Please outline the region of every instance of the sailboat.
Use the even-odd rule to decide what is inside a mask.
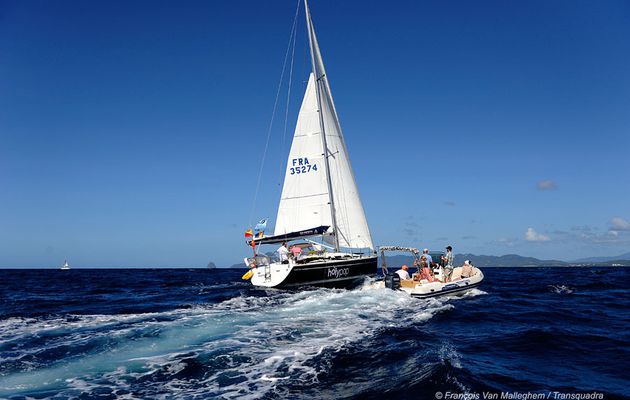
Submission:
[[[66,259],[63,264],[60,268],[60,270],[69,270],[70,268],[69,264]]]
[[[247,243],[253,247],[270,244],[290,244],[291,252],[287,255],[287,248],[272,257],[264,255],[244,259],[249,269],[242,279],[250,279],[253,285],[263,287],[280,287],[305,285],[347,287],[355,285],[366,277],[376,275],[377,257],[349,158],[313,24],[307,0],[304,1],[312,68],[299,112],[286,167],[284,182],[273,235],[256,237],[250,228]]]

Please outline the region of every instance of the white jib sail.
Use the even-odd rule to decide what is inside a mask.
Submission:
[[[286,170],[282,195],[278,211],[275,230],[276,235],[297,231],[323,225],[332,226],[332,221],[323,155],[323,147],[317,105],[316,81],[311,73],[300,111]],[[329,157],[330,175],[332,185],[338,236],[340,248],[374,248],[338,119],[317,41],[312,29],[312,35],[316,72],[320,78],[320,98]]]

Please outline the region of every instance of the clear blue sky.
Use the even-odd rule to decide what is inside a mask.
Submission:
[[[515,253],[543,258],[571,259],[593,255],[616,255],[630,250],[630,3],[626,1],[348,1],[312,0],[310,5],[333,92],[375,243],[439,247],[452,244],[456,251],[496,255]],[[58,266],[66,256],[76,266],[203,266],[211,259],[221,266],[235,264],[249,253],[242,236],[250,221],[253,194],[295,8],[296,1],[0,1],[0,267]],[[284,105],[281,101],[253,219],[275,217],[281,182],[280,166],[287,156],[288,141],[282,142]],[[289,124],[291,134],[309,69],[303,18],[300,14]]]

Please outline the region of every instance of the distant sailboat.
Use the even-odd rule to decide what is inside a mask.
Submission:
[[[69,264],[66,259],[63,264],[60,268],[60,270],[69,270],[70,268]]]
[[[246,264],[251,269],[244,277],[257,286],[267,287],[300,285],[351,286],[366,277],[376,274],[377,258],[341,129],[308,6],[305,0],[306,19],[311,56],[312,68],[298,117],[284,178],[284,183],[273,236],[255,236],[251,230],[246,233],[250,245],[257,245],[290,242],[301,250],[279,260],[273,260],[266,255],[245,259]],[[309,237],[323,239],[321,244],[311,241]]]

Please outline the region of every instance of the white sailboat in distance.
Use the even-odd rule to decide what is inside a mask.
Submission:
[[[66,259],[65,261],[64,259],[64,263],[60,268],[60,270],[69,270],[70,268],[69,264]]]
[[[251,229],[246,233],[247,243],[255,249],[262,245],[287,243],[292,250],[287,257],[280,254],[276,257],[256,256],[244,260],[250,270],[242,277],[256,286],[267,287],[307,285],[345,287],[353,286],[368,276],[375,276],[377,269],[377,258],[346,147],[312,21],[308,3],[304,1],[312,68],[297,120],[284,178],[283,188],[276,219],[274,234],[270,236],[254,237]]]

